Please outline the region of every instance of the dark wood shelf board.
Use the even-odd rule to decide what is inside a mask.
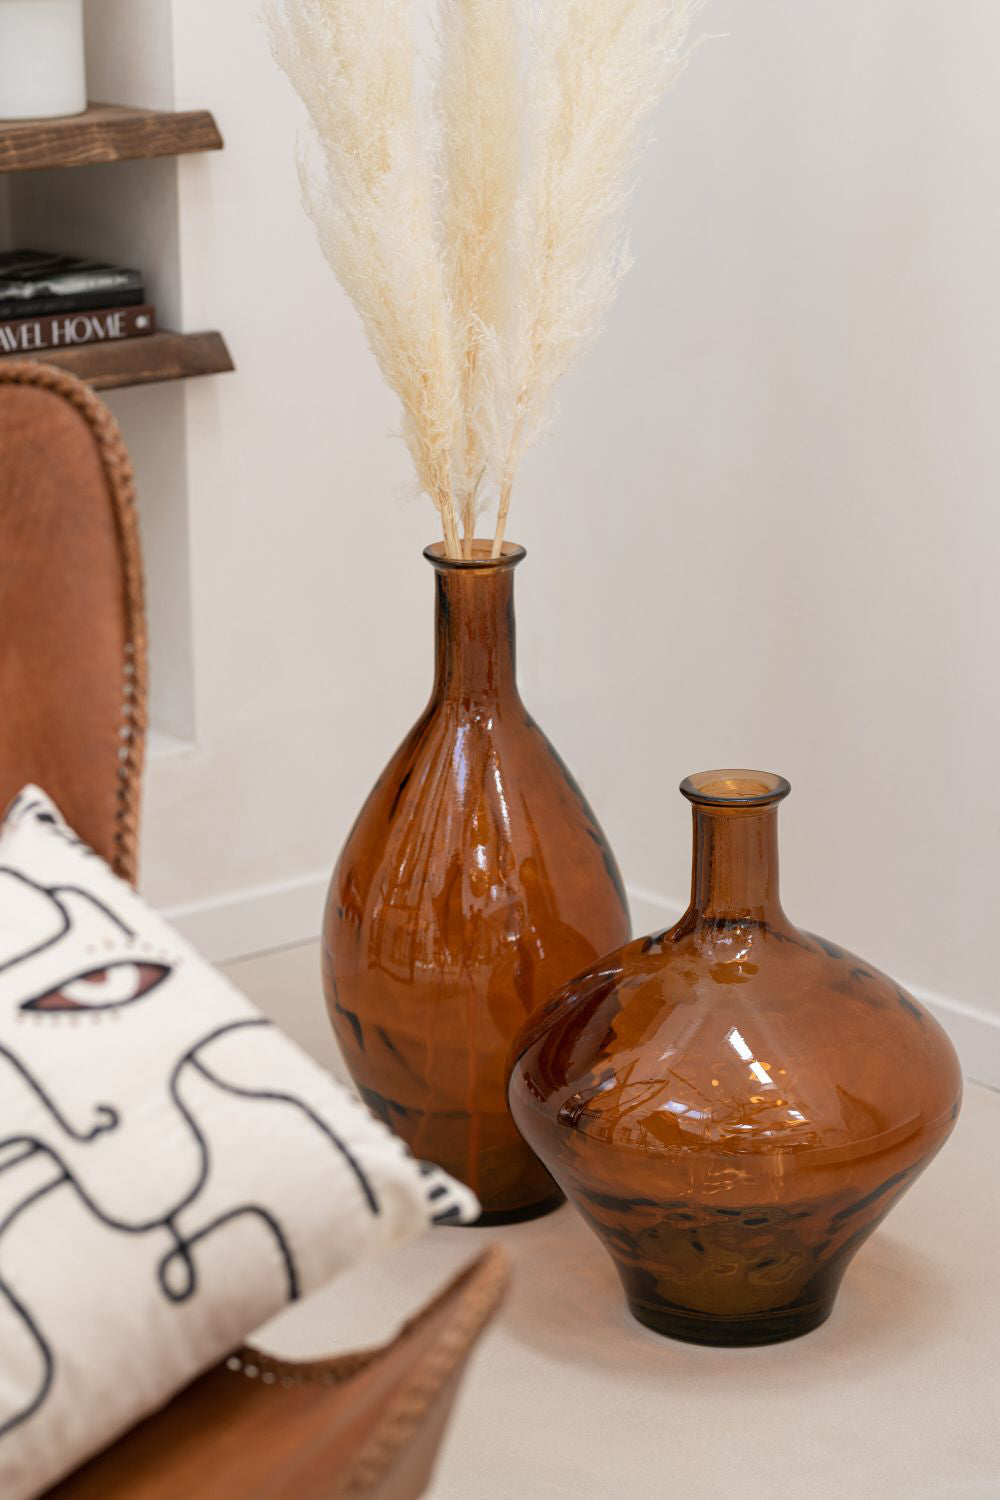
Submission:
[[[95,103],[82,114],[54,119],[0,120],[0,173],[73,167],[222,149],[223,141],[212,114],[206,109],[176,113]]]
[[[98,390],[104,390],[169,381],[232,371],[234,366],[223,336],[216,331],[184,334],[162,330],[154,334],[116,341],[102,342],[66,349],[39,351],[34,357],[38,362],[52,365],[72,373]],[[24,354],[0,356],[0,361],[15,358],[24,359]]]

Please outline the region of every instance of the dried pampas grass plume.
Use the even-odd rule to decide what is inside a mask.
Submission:
[[[322,170],[301,167],[305,201],[333,270],[356,305],[383,373],[403,404],[405,434],[421,484],[441,514],[447,553],[460,556],[459,519],[467,553],[478,515],[491,496],[498,503],[493,555],[500,554],[515,477],[524,452],[544,427],[556,383],[595,336],[629,262],[623,218],[649,115],[687,61],[689,22],[702,0],[437,0],[440,45],[433,115],[426,119],[417,97],[409,0],[267,0],[275,55],[305,102],[321,148]]]
[[[300,162],[305,201],[328,261],[359,312],[382,373],[402,402],[405,435],[421,485],[440,511],[448,554],[457,555],[459,546],[452,478],[452,452],[460,408],[460,389],[450,304],[436,238],[431,149],[416,97],[409,0],[273,0],[268,11],[274,53],[308,108],[322,152],[323,165],[319,175]]]

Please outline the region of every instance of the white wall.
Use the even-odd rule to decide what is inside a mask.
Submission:
[[[634,209],[636,265],[597,351],[565,392],[557,431],[526,467],[510,530],[531,552],[518,577],[524,695],[591,795],[650,923],[686,895],[689,813],[674,789],[684,773],[722,763],[761,766],[787,774],[795,789],[783,812],[784,892],[789,913],[946,1002],[970,1071],[1000,1081],[1000,1011],[990,945],[998,895],[997,551],[998,195],[1000,6],[968,0],[946,12],[928,0],[802,2],[713,0],[703,24],[727,35],[703,48],[662,113]],[[184,326],[223,329],[239,372],[185,388],[186,451],[147,459],[150,485],[162,463],[187,464],[197,747],[153,762],[147,785],[145,885],[221,953],[306,934],[318,926],[322,879],[378,769],[421,706],[430,681],[431,581],[418,549],[435,531],[429,504],[399,497],[409,477],[391,399],[381,386],[353,315],[324,265],[298,201],[293,146],[302,115],[248,6],[237,0],[173,0],[173,92],[178,107],[211,106],[226,138],[226,152],[178,164],[180,296]],[[125,427],[156,420],[153,391]]]
[[[0,182],[0,242],[104,258],[140,268],[162,327],[178,327],[183,322],[179,235],[178,162],[167,158],[107,165],[79,171],[57,170],[16,174]],[[185,451],[185,394],[180,386],[114,392],[108,400],[124,426],[141,482],[140,502],[147,564],[148,608],[152,641],[153,713],[160,728],[180,737],[193,733],[191,606],[189,591],[188,501],[184,466],[176,461]],[[174,93],[171,0],[85,0],[88,94],[92,100],[172,108]]]

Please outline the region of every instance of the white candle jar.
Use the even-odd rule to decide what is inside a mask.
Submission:
[[[0,119],[47,118],[81,113],[86,107],[82,0],[0,0]]]

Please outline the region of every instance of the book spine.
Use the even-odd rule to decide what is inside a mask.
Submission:
[[[89,267],[82,263],[67,262],[58,269],[47,274],[43,272],[34,276],[11,274],[9,268],[0,277],[0,296],[21,297],[25,300],[48,294],[68,297],[99,292],[142,289],[142,274],[136,270],[108,267]]]
[[[36,351],[71,347],[98,342],[111,341],[147,335],[155,331],[155,314],[152,305],[134,306],[67,313],[56,316],[17,319],[0,323],[0,355],[30,354]]]
[[[0,321],[37,319],[45,315],[54,316],[87,310],[105,311],[122,306],[138,306],[145,303],[145,291],[141,288],[77,294],[71,298],[48,296],[29,299],[4,299],[0,295]]]

